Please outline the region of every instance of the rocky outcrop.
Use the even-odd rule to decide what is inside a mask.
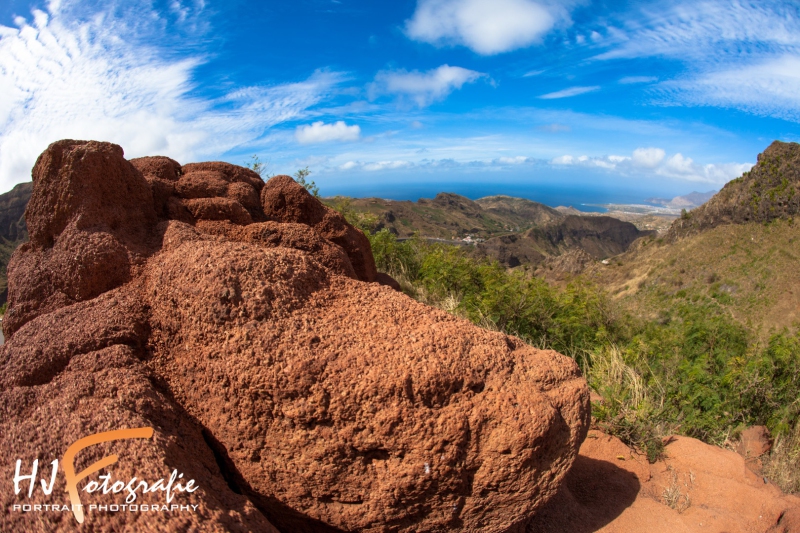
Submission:
[[[774,141],[763,153],[759,154],[757,164],[749,171],[729,182],[713,197],[707,203],[685,214],[674,222],[665,237],[669,241],[695,234],[721,225],[754,222],[766,223],[779,218],[789,219],[800,214],[800,144]]]
[[[126,161],[119,146],[100,142],[59,141],[43,152],[34,169],[34,192],[26,215],[32,241],[18,249],[11,260],[9,310],[3,325],[8,343],[0,348],[0,445],[5,452],[4,472],[13,472],[15,458],[29,466],[38,457],[43,467],[79,438],[102,431],[153,427],[153,437],[98,444],[78,457],[76,472],[112,452],[120,458],[112,468],[114,479],[168,477],[173,468],[197,483],[198,491],[176,495],[174,503],[198,505],[196,512],[89,513],[90,527],[103,530],[392,531],[519,531],[556,492],[588,430],[589,394],[575,362],[554,352],[535,350],[513,337],[485,330],[409,299],[378,276],[367,238],[286,176],[263,183],[252,171],[221,162],[182,166],[164,157]],[[4,512],[0,530],[73,531],[71,514]],[[10,474],[0,476],[0,496],[4,510],[21,503],[63,503],[64,481],[59,475],[51,495],[15,493]],[[84,503],[124,503],[124,494],[83,494]],[[146,494],[140,503],[163,499],[160,494]]]

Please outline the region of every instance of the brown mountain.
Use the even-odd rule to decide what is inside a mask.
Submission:
[[[555,209],[547,206],[543,204],[526,199],[507,196],[502,195],[479,198],[476,203],[482,207],[486,212],[512,220],[517,222],[517,225],[525,226],[531,224],[535,226],[542,226],[553,222],[562,219],[564,215]]]
[[[800,144],[775,141],[759,156],[757,164],[748,172],[726,184],[723,189],[706,203],[674,222],[667,235],[668,240],[673,240],[726,224],[741,224],[751,222],[769,222],[778,218],[788,219],[800,213]]]
[[[357,211],[369,213],[378,218],[377,230],[385,228],[400,237],[409,237],[416,233],[429,238],[449,239],[462,238],[468,235],[485,239],[501,234],[521,231],[559,219],[564,217],[552,208],[529,200],[502,196],[482,198],[475,201],[460,195],[444,192],[431,199],[422,198],[415,202],[387,200],[376,198],[350,199],[350,206]]]
[[[32,189],[32,181],[16,185],[10,192],[0,195],[0,305],[6,302],[7,296],[7,288],[6,267],[13,251],[22,243],[28,241],[28,233],[24,215],[25,209],[30,198]]]
[[[477,246],[479,254],[497,259],[509,268],[527,264],[537,265],[549,257],[559,256],[570,250],[581,250],[597,260],[624,253],[632,243],[640,237],[655,234],[651,231],[640,231],[631,223],[604,216],[584,216],[568,215],[545,226],[533,228],[523,233],[492,238]]]

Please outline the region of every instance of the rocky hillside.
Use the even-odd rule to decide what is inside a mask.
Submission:
[[[586,274],[621,299],[643,316],[655,318],[675,301],[713,300],[735,318],[765,336],[783,327],[796,328],[800,322],[800,236],[800,225],[796,221],[800,208],[800,144],[775,141],[761,154],[752,170],[729,183],[708,202],[675,222],[663,239],[644,240],[608,265],[590,265]]]
[[[559,256],[569,251],[579,250],[596,259],[602,259],[625,252],[632,243],[640,237],[650,235],[655,232],[639,230],[631,223],[604,216],[583,216],[567,215],[545,226],[531,229],[523,233],[492,238],[477,246],[479,254],[496,259],[508,267],[516,267],[522,265],[538,265],[549,257]]]
[[[24,216],[25,209],[30,198],[32,189],[32,182],[17,184],[10,192],[0,195],[0,305],[4,304],[7,298],[6,275],[6,267],[13,251],[22,243],[28,241],[28,234]]]
[[[168,478],[174,468],[197,487],[196,492],[176,492],[172,504],[197,505],[196,512],[89,512],[86,531],[397,531],[520,531],[557,492],[586,436],[590,419],[589,390],[575,362],[555,352],[534,349],[517,338],[479,328],[466,321],[419,303],[381,283],[367,238],[285,175],[263,182],[253,171],[225,163],[180,164],[163,156],[126,161],[119,146],[101,142],[59,141],[42,153],[33,171],[33,192],[26,215],[31,240],[16,250],[9,265],[9,309],[2,324],[7,341],[0,349],[0,444],[4,453],[3,472],[14,472],[15,463],[48,465],[78,439],[100,432],[131,428],[147,428],[148,435],[93,445],[76,460],[78,471],[114,453],[114,480]],[[12,512],[13,505],[64,503],[65,481],[59,474],[51,494],[15,492],[10,474],[0,476],[3,531],[75,531],[75,520],[69,512]],[[80,492],[81,504],[125,504],[126,493],[106,494]],[[164,504],[164,493],[139,494],[138,504]]]
[[[501,216],[515,222],[519,226],[525,227],[529,225],[538,226],[543,226],[554,222],[563,218],[563,214],[551,207],[526,199],[500,195],[481,198],[476,201],[486,212]]]
[[[385,228],[400,237],[409,237],[416,233],[429,238],[447,239],[462,238],[468,235],[485,239],[495,235],[523,231],[528,228],[562,218],[561,214],[549,207],[529,200],[500,196],[483,198],[475,201],[453,193],[439,193],[434,199],[421,198],[417,202],[385,200],[375,198],[353,199],[350,205],[356,210],[369,213],[377,217],[377,230]]]
[[[800,213],[800,144],[774,141],[763,153],[759,154],[757,164],[748,172],[726,184],[723,189],[706,203],[685,216],[675,221],[667,235],[668,240],[672,240],[701,232],[724,224],[741,224],[751,222],[769,222],[776,219],[789,219]]]

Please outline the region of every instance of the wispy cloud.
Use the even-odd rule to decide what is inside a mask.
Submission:
[[[522,75],[523,78],[534,77],[539,75],[545,72],[545,70],[544,69],[541,69],[537,70],[532,70],[527,72]]]
[[[766,53],[800,45],[800,24],[796,5],[781,0],[741,0],[732,2],[709,0],[698,2],[684,2],[663,2],[645,7],[639,13],[627,11],[615,39],[609,41],[610,49],[600,55],[600,59],[633,58],[660,56],[677,58],[683,60],[726,61],[733,56],[754,53]]]
[[[796,55],[787,55],[749,65],[734,65],[714,71],[664,83],[659,88],[659,103],[671,105],[698,105],[733,108],[759,115],[776,117],[800,123],[800,53]]]
[[[446,65],[425,72],[400,70],[378,72],[373,83],[369,87],[369,95],[373,99],[382,94],[393,95],[409,99],[421,108],[446,98],[451,92],[462,88],[465,84],[474,82],[487,76],[486,74],[463,68]]]
[[[321,143],[335,141],[342,142],[355,141],[360,138],[361,130],[358,125],[349,126],[343,121],[338,121],[335,123],[327,124],[322,121],[318,121],[308,125],[297,126],[295,135],[297,140],[302,144],[306,144]]]
[[[527,0],[419,0],[413,16],[406,23],[406,33],[411,39],[439,45],[463,45],[482,55],[493,55],[529,46],[539,40],[556,25],[569,22],[569,9],[576,2],[547,2]]]
[[[682,62],[685,68],[674,79],[662,81],[653,90],[653,103],[664,105],[698,105],[733,108],[755,114],[800,122],[800,13],[795,3],[778,0],[739,0],[734,2],[707,0],[700,2],[663,2],[640,11],[627,13],[611,33],[615,36],[602,45],[607,48],[595,58],[603,60],[619,60],[648,57],[661,57]],[[656,80],[638,76],[621,78],[620,83],[650,83]]]
[[[415,165],[412,161],[392,160],[390,161],[379,161],[371,162],[349,161],[339,166],[337,170],[350,171],[356,170],[361,171],[372,172],[388,170],[406,169]]]
[[[652,83],[658,81],[658,78],[653,76],[627,76],[618,80],[618,83],[623,84],[633,84]]]
[[[168,33],[175,31],[194,32],[203,26],[196,16],[202,5],[173,3],[174,18],[171,24],[182,25],[179,30],[166,26],[146,2],[106,3],[98,13],[85,13],[69,2],[51,3],[47,12],[34,10],[31,21],[18,16],[15,28],[0,27],[0,142],[0,187],[4,189],[30,178],[30,170],[37,156],[49,143],[62,138],[110,140],[124,147],[128,157],[161,153],[186,162],[202,156],[215,156],[263,134],[264,130],[281,122],[303,116],[306,110],[320,101],[342,79],[337,73],[319,72],[303,82],[269,87],[250,87],[211,99],[191,96],[195,86],[194,71],[204,60],[200,53],[178,59],[168,50],[153,43],[169,42]]]
[[[541,99],[558,99],[576,96],[587,93],[596,91],[602,88],[599,86],[575,86],[577,87],[572,87],[558,91],[545,94],[537,97]]]
[[[551,133],[567,133],[573,130],[571,127],[567,125],[558,123],[553,123],[544,125],[536,127],[538,130]]]

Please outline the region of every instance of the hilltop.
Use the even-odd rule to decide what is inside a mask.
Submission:
[[[705,204],[676,220],[663,237],[642,240],[608,265],[595,264],[589,267],[585,275],[613,293],[642,316],[655,318],[677,301],[695,302],[708,300],[725,309],[737,320],[764,334],[785,327],[791,327],[800,322],[800,229],[794,218],[800,209],[800,144],[775,141],[761,154],[752,170],[733,180]]]
[[[726,224],[742,224],[750,222],[768,222],[778,219],[790,219],[800,211],[800,158],[800,144],[774,141],[763,153],[759,154],[757,163],[751,170],[726,184],[723,189],[706,203],[680,219],[673,224],[667,235],[668,239],[673,240]]]
[[[444,192],[438,194],[432,199],[421,198],[417,202],[389,200],[373,198],[350,199],[350,208],[378,217],[375,230],[385,229],[402,238],[418,234],[427,238],[452,239],[460,239],[470,235],[475,238],[484,239],[501,234],[523,231],[531,227],[563,218],[561,213],[545,205],[524,199],[501,196],[496,196],[473,200],[457,194]]]

